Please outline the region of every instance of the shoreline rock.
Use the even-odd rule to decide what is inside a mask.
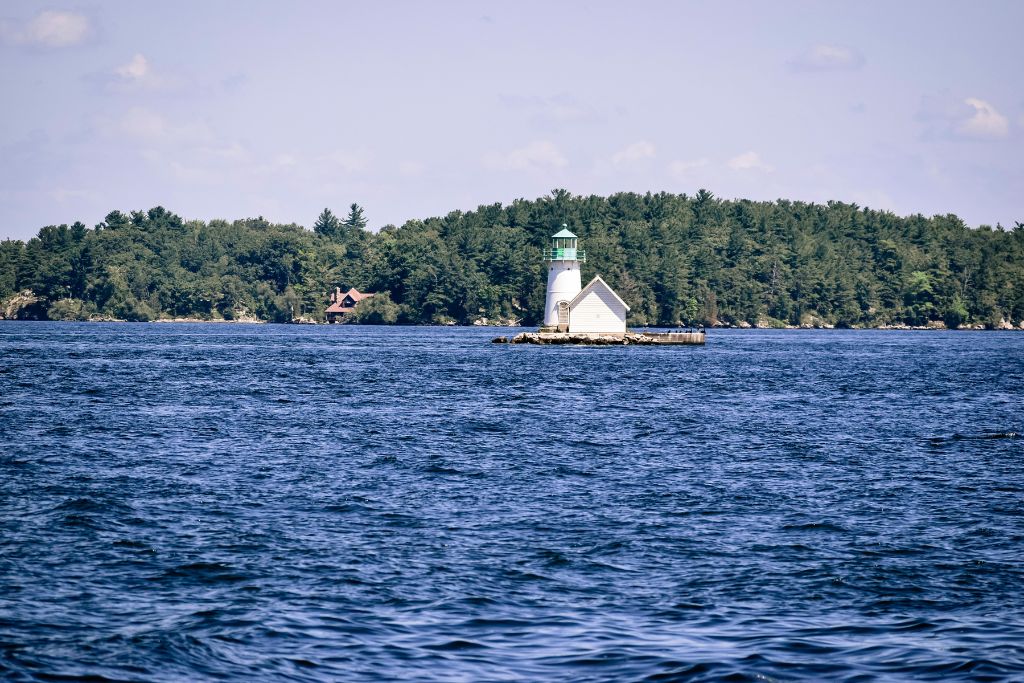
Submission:
[[[625,346],[632,345],[705,345],[706,333],[695,332],[685,333],[647,333],[627,332],[623,334],[599,334],[536,332],[523,332],[511,338],[500,336],[492,339],[492,343],[549,345]]]
[[[498,327],[520,327],[522,320],[519,318],[512,317],[506,318],[501,317],[492,320],[486,317],[480,317],[472,321],[471,326]]]
[[[224,323],[233,324],[263,324],[266,322],[255,318],[237,318],[229,320],[227,319],[205,319],[185,317],[177,318],[162,318],[151,321],[153,323],[213,323],[220,324]]]
[[[19,320],[18,314],[24,309],[29,309],[42,301],[40,297],[36,296],[33,291],[29,289],[18,291],[8,299],[0,304],[0,319],[11,320]]]

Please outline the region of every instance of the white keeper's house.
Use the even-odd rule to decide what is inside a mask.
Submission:
[[[578,237],[565,227],[552,237],[551,247],[544,253],[548,266],[548,276],[544,320],[544,327],[576,334],[597,334],[620,335],[626,333],[626,316],[630,308],[600,276],[595,276],[586,286],[582,287],[580,266],[586,259],[585,252],[578,249]]]

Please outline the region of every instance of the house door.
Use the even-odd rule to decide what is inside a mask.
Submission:
[[[560,301],[558,304],[558,330],[563,332],[568,331],[569,321],[569,303],[565,301]]]

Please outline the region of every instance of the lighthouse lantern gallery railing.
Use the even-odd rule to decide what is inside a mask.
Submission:
[[[553,249],[549,249],[545,251],[544,259],[548,261],[573,260],[577,260],[582,262],[586,261],[585,251],[579,250],[575,248],[557,248]]]

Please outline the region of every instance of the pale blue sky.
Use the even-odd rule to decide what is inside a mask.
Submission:
[[[164,206],[190,219],[265,217],[309,226],[325,205],[342,214],[352,201],[364,205],[373,228],[521,197],[534,198],[562,186],[577,194],[607,194],[621,190],[687,192],[706,187],[719,196],[822,201],[837,199],[904,214],[957,213],[971,225],[1024,222],[1024,2],[204,2],[86,2],[72,3],[5,2],[0,8],[0,237],[28,238],[44,225],[82,220],[91,226],[110,211]]]

